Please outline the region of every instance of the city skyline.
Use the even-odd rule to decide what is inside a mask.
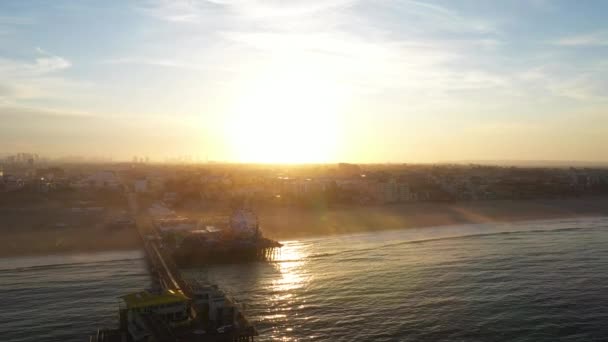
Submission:
[[[358,162],[445,162],[463,160],[539,160],[608,162],[607,70],[608,28],[601,18],[608,5],[597,0],[578,4],[566,1],[541,1],[493,3],[478,1],[356,1],[352,0],[300,1],[208,1],[150,1],[89,3],[57,2],[9,2],[0,4],[0,153],[33,152],[52,157],[75,155],[109,156],[117,160],[130,160],[134,154],[161,161],[169,156],[190,155],[231,162],[311,163],[345,161]]]

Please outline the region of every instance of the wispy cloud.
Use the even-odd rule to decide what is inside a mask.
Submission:
[[[207,10],[213,9],[214,5],[213,3],[208,1],[170,0],[159,0],[155,1],[150,1],[143,6],[137,7],[143,12],[159,19],[171,22],[195,22],[200,20],[203,13]]]
[[[32,99],[51,99],[62,98],[69,95],[69,91],[74,91],[79,88],[85,86],[80,82],[76,82],[62,76],[61,72],[73,66],[70,61],[63,57],[55,55],[40,48],[36,48],[34,56],[27,60],[20,59],[20,60],[4,58],[0,57],[0,101],[4,103],[17,103],[21,100]]]
[[[409,99],[411,106],[417,103],[429,106],[428,96],[433,96],[432,106],[464,102],[467,96],[478,97],[481,91],[496,97],[507,96],[525,97],[530,90],[550,98],[566,98],[577,101],[600,100],[603,91],[602,86],[593,76],[582,76],[575,70],[562,72],[561,67],[539,68],[533,62],[510,69],[482,60],[481,55],[486,54],[490,60],[505,46],[503,40],[508,38],[491,18],[475,16],[473,12],[460,12],[455,7],[414,0],[395,1],[327,0],[287,1],[228,0],[185,1],[158,0],[149,2],[141,10],[152,17],[173,23],[170,29],[185,26],[188,33],[193,30],[210,40],[203,53],[196,47],[173,52],[171,56],[159,54],[147,56],[128,56],[105,61],[110,64],[134,64],[208,72],[217,71],[234,71],[234,77],[251,77],[247,69],[275,72],[292,67],[318,73],[356,92],[378,94],[399,92]],[[564,46],[600,45],[608,42],[608,36],[601,32],[592,34],[565,37],[553,43]],[[207,55],[224,56],[220,63],[209,63]],[[541,0],[532,5],[548,10],[548,4]]]
[[[608,83],[603,78],[604,75],[599,75],[587,73],[582,73],[571,77],[560,79],[548,84],[547,87],[556,94],[564,97],[583,102],[608,102],[608,98],[605,93],[608,89]]]
[[[233,53],[226,59],[240,65],[239,56],[248,64],[262,65],[266,62],[279,63],[283,60],[291,59],[292,63],[305,63],[335,75],[340,79],[350,79],[353,84],[373,84],[383,89],[382,81],[386,81],[391,88],[397,84],[425,84],[412,78],[428,75],[445,75],[445,83],[438,79],[426,83],[463,88],[472,88],[487,84],[499,84],[498,77],[490,76],[488,72],[467,70],[448,70],[448,63],[464,58],[463,53],[464,49],[491,49],[501,45],[498,39],[479,34],[494,32],[495,28],[487,21],[469,17],[442,6],[423,2],[413,1],[392,2],[383,0],[373,3],[374,12],[366,9],[373,4],[352,0],[243,1],[215,0],[194,2],[190,1],[160,1],[150,2],[143,10],[154,17],[169,21],[198,26],[201,33],[215,38],[212,45]],[[410,27],[392,27],[403,23],[384,23],[382,16],[398,12],[402,21],[415,20],[418,30],[430,28],[452,32],[476,33],[473,37],[460,36],[453,40],[425,37],[415,38],[393,34],[398,30],[406,29],[406,33]],[[116,59],[113,63],[139,63],[148,65],[206,70],[208,66],[184,61],[177,58],[139,58],[127,57]],[[212,25],[208,22],[221,22],[225,25]],[[457,82],[459,71],[464,73]]]
[[[401,146],[405,130],[429,140],[451,136],[433,119],[453,119],[452,124],[464,126],[473,122],[506,120],[513,124],[527,115],[552,119],[556,112],[583,107],[608,108],[608,67],[599,47],[608,46],[608,32],[599,15],[607,6],[598,4],[578,6],[576,15],[598,21],[575,26],[569,12],[573,6],[558,1],[534,0],[501,4],[500,10],[479,0],[464,1],[390,0],[144,0],[95,4],[58,0],[57,4],[41,9],[33,5],[0,6],[0,109],[6,133],[11,119],[26,128],[35,119],[64,115],[66,108],[76,116],[89,110],[94,117],[133,124],[132,140],[142,140],[138,132],[154,132],[149,123],[186,122],[197,122],[202,127],[219,127],[232,110],[230,106],[260,92],[271,101],[284,93],[294,97],[290,103],[325,102],[325,98],[338,98],[330,111],[353,116],[353,125],[369,131],[367,123],[377,121],[380,132],[386,120],[412,120],[412,125],[396,126],[392,144]],[[146,121],[123,120],[128,116],[146,115]],[[58,120],[61,135],[71,129]],[[35,48],[43,38],[50,45]],[[598,31],[586,32],[584,27],[596,27]],[[557,31],[569,33],[563,36],[552,35]],[[191,136],[202,137],[199,129]],[[39,124],[40,132],[49,129]]]
[[[188,61],[181,58],[170,57],[166,58],[159,58],[143,57],[137,56],[139,57],[134,57],[112,58],[101,61],[100,64],[113,65],[140,65],[153,66],[165,68],[181,69],[185,70],[201,72],[237,72],[236,68],[223,65],[209,64],[210,63]]]
[[[573,47],[608,46],[608,32],[603,31],[601,32],[595,32],[563,37],[553,42],[555,45],[569,47]]]
[[[39,107],[25,105],[5,104],[0,103],[0,117],[13,117],[17,116],[21,117],[25,116],[33,118],[63,118],[67,119],[72,118],[82,118],[95,117],[92,113],[80,111],[68,110],[62,110]]]
[[[540,67],[535,67],[516,74],[514,75],[513,80],[514,89],[522,91],[529,91],[537,93],[541,91],[545,92],[545,100],[553,100],[556,98],[566,99],[583,103],[595,103],[608,102],[608,96],[605,95],[608,90],[608,84],[605,80],[608,75],[608,69],[600,63],[591,63],[588,67],[583,70],[575,69],[565,69],[559,65],[555,64],[547,64]],[[535,100],[543,100],[538,98]],[[524,94],[528,96],[531,94]]]
[[[135,64],[156,66],[174,68],[179,68],[195,70],[207,70],[212,68],[210,67],[206,68],[199,64],[185,62],[177,59],[157,59],[145,57],[125,57],[123,58],[118,58],[108,59],[101,62],[103,64],[115,65],[126,64]]]
[[[242,15],[255,18],[265,18],[290,17],[316,14],[322,12],[329,10],[342,9],[347,7],[357,0],[305,0],[283,1],[278,0],[270,1],[262,1],[258,0],[248,1],[218,1],[221,3],[228,6]]]
[[[37,56],[31,60],[27,61],[8,59],[0,57],[0,74],[7,76],[33,76],[45,74],[63,70],[68,68],[72,65],[70,61],[62,57],[50,53],[38,47],[36,48]]]
[[[34,23],[34,19],[32,17],[13,15],[12,16],[8,15],[0,15],[0,25],[28,25]]]
[[[285,1],[273,0],[269,1],[253,0],[204,0],[200,1],[178,0],[158,0],[151,2],[140,8],[145,12],[154,16],[160,19],[172,22],[198,22],[204,19],[210,19],[207,15],[219,11],[226,11],[237,16],[260,19],[265,18],[289,17],[313,14],[326,10],[340,8],[349,5],[357,0],[299,0]]]
[[[469,15],[465,15],[457,11],[440,5],[427,3],[420,1],[382,1],[378,3],[374,3],[374,6],[385,7],[393,12],[398,13],[404,22],[408,22],[412,20],[423,29],[435,31],[440,31],[459,32],[464,33],[468,32],[481,33],[489,33],[497,31],[494,23],[486,19]]]
[[[35,59],[35,63],[34,67],[37,72],[44,73],[57,71],[69,68],[72,65],[70,61],[64,58],[50,53],[39,47],[35,50],[42,56]]]

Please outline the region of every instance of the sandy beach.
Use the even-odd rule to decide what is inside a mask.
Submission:
[[[305,209],[285,207],[261,208],[257,210],[263,231],[266,236],[280,240],[286,240],[317,236],[422,227],[499,222],[508,222],[576,217],[608,216],[608,197],[550,200],[489,201],[444,203],[424,202],[379,206],[356,206],[329,208],[322,207]],[[134,229],[110,231],[99,225],[89,225],[78,227],[49,227],[41,228],[31,224],[31,218],[27,220],[13,220],[14,224],[9,230],[6,220],[0,226],[0,257],[5,256],[92,252],[111,250],[127,250],[140,248],[140,240]],[[200,212],[195,215],[204,219],[208,213]],[[29,222],[30,224],[16,227],[19,222]],[[6,219],[10,217],[5,212],[2,216]]]
[[[96,252],[116,250],[131,250],[141,248],[140,238],[134,228],[121,230],[109,230],[102,226],[85,226],[81,227],[51,228],[39,229],[26,228],[19,230],[0,230],[0,257],[4,257],[24,255],[37,255]]]
[[[111,192],[91,192],[64,191],[51,194],[25,192],[3,193],[0,197],[0,257],[8,256],[58,254],[95,252],[113,250],[131,250],[140,248],[141,241],[135,229],[131,228],[119,229],[109,229],[106,225],[108,221],[124,212],[128,208],[125,197],[121,193]],[[97,210],[84,210],[83,208],[95,209]]]
[[[581,198],[549,200],[486,201],[445,203],[422,202],[381,206],[306,209],[286,208],[263,209],[259,213],[261,223],[265,234],[276,239],[291,239],[332,234],[342,234],[393,229],[403,229],[415,227],[421,227],[498,222],[508,222],[579,217],[608,216],[608,197],[595,198]]]

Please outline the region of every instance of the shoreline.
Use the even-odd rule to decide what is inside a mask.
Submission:
[[[109,248],[91,249],[85,250],[81,249],[63,250],[45,252],[41,252],[27,253],[29,252],[8,254],[0,253],[0,259],[21,258],[55,257],[73,257],[82,255],[86,256],[98,254],[120,253],[131,252],[136,252],[143,251],[143,248],[134,246],[132,247],[126,247],[122,248],[118,247],[114,248],[110,247]]]
[[[367,207],[351,206],[328,208],[262,208],[257,210],[264,235],[275,240],[287,240],[359,233],[370,233],[391,230],[470,224],[504,223],[584,217],[597,217],[608,216],[608,197],[587,197],[566,199],[462,202],[420,202]],[[134,228],[110,233],[106,230],[91,227],[78,229],[70,228],[46,229],[42,230],[30,229],[21,230],[7,229],[0,232],[0,258],[54,255],[69,255],[87,253],[136,250],[141,249],[141,242]]]

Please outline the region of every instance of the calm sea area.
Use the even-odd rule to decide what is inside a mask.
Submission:
[[[271,263],[228,265],[183,270],[185,277],[215,283],[245,306],[247,314],[260,330],[259,341],[287,340],[350,341],[608,341],[608,218],[600,217],[498,224],[450,226],[286,241],[278,260]],[[118,296],[148,287],[150,280],[141,251],[45,257],[0,258],[0,329],[3,341],[84,341],[100,327],[116,327]]]

